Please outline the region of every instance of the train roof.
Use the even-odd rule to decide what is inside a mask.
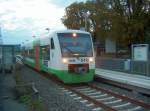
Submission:
[[[59,30],[52,32],[55,33],[69,33],[73,32],[78,33],[82,33],[91,34],[89,32],[80,30],[67,29],[63,30]]]
[[[47,34],[40,38],[36,38],[35,40],[31,41],[30,41],[27,43],[23,45],[28,49],[32,49],[33,47],[33,43],[39,41],[40,39],[40,45],[42,45],[49,44],[49,40],[47,40],[51,37],[49,36],[54,34],[61,33],[70,33],[74,32],[75,33],[79,33],[90,34],[90,33],[85,31],[79,30],[66,29],[64,30],[58,30],[51,32],[48,34]]]

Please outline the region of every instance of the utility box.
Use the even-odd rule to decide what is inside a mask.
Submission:
[[[5,72],[9,72],[7,71],[11,72],[13,68],[14,58],[14,54],[13,47],[11,46],[4,46],[3,49],[3,59],[2,57],[3,61],[3,68]]]
[[[129,71],[130,71],[131,67],[131,61],[132,60],[128,59],[124,61],[124,70]]]
[[[10,72],[12,72],[14,63],[15,63],[16,48],[16,46],[18,46],[17,49],[20,50],[18,49],[19,47],[19,45],[4,45],[0,45],[0,65],[1,63],[0,67],[1,71],[0,69],[1,73],[3,70],[5,73]]]

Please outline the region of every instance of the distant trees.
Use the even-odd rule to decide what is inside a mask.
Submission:
[[[150,30],[148,30],[150,26],[150,1],[146,0],[112,0],[112,1],[110,4],[110,5],[112,8],[111,10],[114,15],[113,18],[111,15],[112,30],[111,28],[112,35],[117,36],[116,34],[118,33],[119,36],[117,37],[118,39],[123,41],[126,45],[130,45],[132,43],[144,43],[146,39],[147,34],[150,33]]]
[[[91,32],[97,39],[100,38],[105,38],[110,37],[120,42],[126,46],[130,45],[132,43],[145,43],[150,37],[150,1],[148,0],[91,0],[93,1],[88,1],[85,3],[82,2],[78,3],[76,2],[67,7],[66,8],[66,14],[62,17],[62,21],[65,26],[70,29],[80,29],[81,27],[85,27],[86,23],[87,31],[91,31]]]

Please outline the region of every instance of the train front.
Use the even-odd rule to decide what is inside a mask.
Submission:
[[[95,64],[94,51],[93,46],[92,39],[89,33],[79,33],[75,32],[77,33],[58,33],[58,37],[60,45],[61,52],[61,56],[63,72],[62,80],[66,83],[77,83],[88,82],[93,80],[93,78],[95,71]]]

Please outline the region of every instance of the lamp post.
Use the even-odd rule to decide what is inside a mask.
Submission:
[[[50,28],[49,28],[44,29],[48,31],[49,34]]]
[[[3,44],[2,36],[1,31],[1,26],[0,28],[0,44]]]
[[[85,31],[87,31],[87,17],[85,17]]]
[[[87,22],[89,15],[90,17],[90,12],[88,10],[87,12],[83,12],[83,16],[85,21],[85,31],[89,31],[87,29]]]

